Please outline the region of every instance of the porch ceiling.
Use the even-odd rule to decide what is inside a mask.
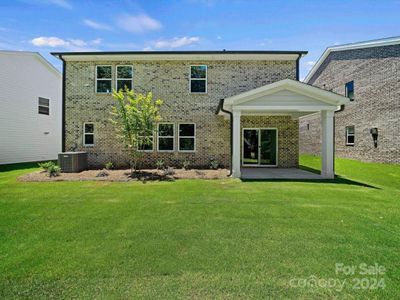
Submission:
[[[290,115],[293,117],[298,117],[324,110],[327,111],[336,111],[338,106],[345,104],[349,102],[348,98],[310,85],[289,79],[285,79],[277,82],[260,87],[225,99],[224,106],[225,110],[232,111],[239,111],[244,115]],[[221,110],[219,113],[222,114]]]

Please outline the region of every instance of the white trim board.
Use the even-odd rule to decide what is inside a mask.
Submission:
[[[372,40],[341,45],[329,47],[325,50],[317,62],[312,68],[304,80],[305,83],[308,83],[309,81],[325,60],[329,55],[332,52],[348,50],[361,49],[365,48],[378,47],[394,45],[400,44],[400,37],[392,37],[388,38]]]

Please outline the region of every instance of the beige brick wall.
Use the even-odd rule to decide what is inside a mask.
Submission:
[[[400,45],[391,45],[393,46],[376,47],[361,49],[332,52],[311,79],[310,84],[345,95],[345,82],[354,81],[354,88],[355,100],[346,105],[343,111],[335,113],[335,151],[337,156],[371,162],[400,163],[400,82],[399,77],[400,71]],[[312,116],[300,119],[300,153],[320,154],[320,116]],[[355,126],[355,146],[346,146],[345,133],[346,126]],[[378,148],[374,147],[373,139],[370,133],[370,129],[375,127],[379,128]],[[310,129],[306,130],[308,123]]]
[[[175,153],[163,153],[155,151],[150,153],[144,153],[144,159],[147,165],[154,166],[157,159],[163,159],[167,165],[179,166],[185,159],[189,160],[194,167],[208,166],[211,158],[215,158],[222,166],[230,166],[230,139],[229,122],[222,117],[215,114],[219,100],[246,91],[286,78],[295,79],[296,73],[296,66],[295,61],[206,61],[202,62],[180,61],[130,61],[112,62],[103,61],[99,62],[66,62],[66,151],[87,151],[89,155],[89,165],[94,166],[100,166],[109,160],[119,165],[127,164],[128,160],[121,143],[116,136],[115,131],[109,120],[111,107],[114,101],[111,95],[95,94],[95,65],[105,64],[113,66],[113,86],[115,86],[115,66],[121,64],[128,64],[133,66],[134,72],[134,89],[138,92],[145,92],[152,91],[155,97],[163,99],[164,103],[161,112],[164,122],[196,122],[196,153],[182,153],[177,151],[177,139],[175,139]],[[190,65],[204,64],[208,66],[208,94],[189,94],[189,77]],[[91,147],[83,147],[83,122],[93,122],[95,126],[95,145]],[[294,165],[292,155],[284,154],[289,151],[282,150],[279,161],[283,164],[286,159],[288,165]],[[295,133],[284,133],[283,129],[279,140],[283,148],[288,147],[284,144],[287,136]]]

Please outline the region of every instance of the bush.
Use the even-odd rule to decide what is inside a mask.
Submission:
[[[164,161],[162,160],[157,160],[156,163],[156,168],[160,170],[163,169],[164,169]]]
[[[111,162],[108,162],[105,164],[105,168],[106,170],[110,170],[114,168],[114,164],[110,161]]]
[[[61,168],[57,165],[54,164],[50,166],[47,170],[48,176],[51,177],[59,176],[61,172]]]
[[[210,161],[210,168],[215,170],[218,169],[219,165],[219,164],[216,160],[212,158]]]
[[[174,175],[175,173],[175,171],[173,167],[167,167],[167,168],[163,170],[163,175],[165,176]]]
[[[53,167],[57,165],[52,161],[50,161],[46,162],[38,163],[38,166],[42,168],[46,171],[48,171],[48,169]]]
[[[189,170],[190,168],[190,161],[186,160],[184,160],[182,165],[185,170]]]

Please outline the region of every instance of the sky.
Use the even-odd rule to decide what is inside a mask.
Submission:
[[[86,1],[70,0],[0,0],[0,50],[15,50],[36,51],[40,53],[60,70],[62,64],[48,53],[54,51],[120,51],[197,50],[305,50],[310,53],[301,60],[301,78],[305,77],[327,46],[395,36],[400,36],[400,0],[375,1],[365,0],[320,1],[226,0],[179,0],[163,1],[149,0],[145,1],[123,0],[119,1],[91,0]]]

